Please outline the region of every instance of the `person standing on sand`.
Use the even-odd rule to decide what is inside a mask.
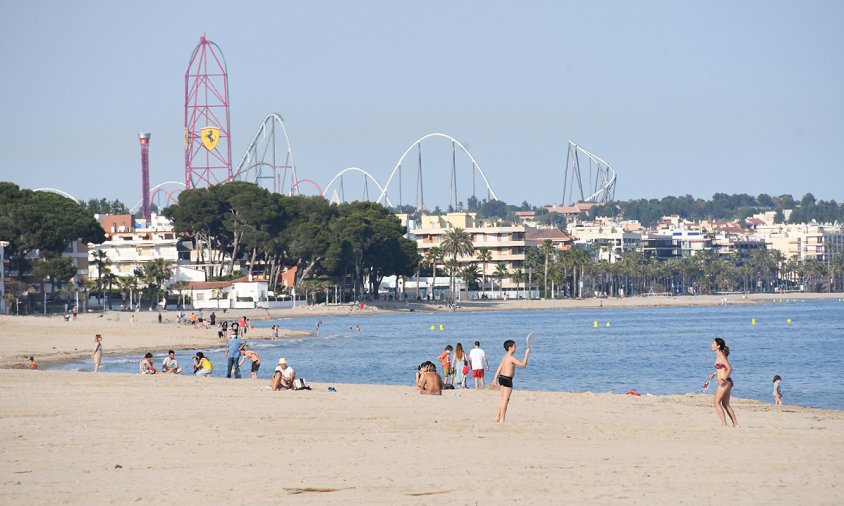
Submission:
[[[436,358],[441,364],[443,372],[443,379],[445,383],[452,384],[454,379],[454,372],[451,367],[451,352],[454,350],[450,344],[445,347],[443,352]]]
[[[234,371],[235,379],[241,379],[240,364],[239,365],[240,354],[240,350],[244,343],[235,333],[227,344],[227,350],[226,354],[227,358],[227,378],[231,378]]]
[[[474,348],[470,351],[469,355],[472,371],[472,375],[474,379],[474,388],[478,389],[480,383],[480,388],[484,388],[484,369],[489,370],[489,366],[487,358],[484,351],[480,347],[480,341],[474,341]]]
[[[731,392],[734,384],[731,376],[732,368],[727,358],[731,352],[722,338],[715,338],[711,345],[711,349],[715,352],[716,356],[715,363],[715,371],[709,377],[710,381],[716,375],[718,379],[718,385],[714,397],[714,406],[722,426],[727,426],[725,415],[729,416],[734,428],[739,427],[736,416],[730,405]]]
[[[454,373],[453,382],[458,388],[466,388],[466,380],[467,374],[470,369],[468,366],[468,357],[465,353],[461,343],[458,342],[456,345],[452,363],[453,375]]]
[[[95,339],[95,346],[92,353],[92,360],[94,364],[94,372],[97,373],[101,365],[102,351],[102,343],[101,345],[102,337],[100,334],[96,334]]]
[[[251,349],[247,349],[245,343],[241,348],[242,357],[239,365],[242,365],[245,360],[249,359],[251,363],[251,375],[252,379],[257,379],[257,373],[259,369],[260,365],[260,358],[257,352]]]
[[[501,360],[492,382],[493,386],[500,384],[500,400],[495,421],[501,423],[505,422],[506,413],[513,387],[513,379],[516,366],[522,367],[526,367],[531,349],[527,347],[523,360],[519,361],[515,357],[516,345],[513,340],[506,340],[503,344],[506,354]]]
[[[782,405],[782,396],[780,388],[780,384],[781,378],[778,374],[773,377],[773,396],[775,405]]]

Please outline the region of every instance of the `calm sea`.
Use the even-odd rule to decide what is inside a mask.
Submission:
[[[709,347],[713,337],[723,336],[731,350],[735,396],[771,402],[772,376],[779,374],[785,404],[844,410],[844,303],[837,300],[805,301],[796,298],[791,302],[750,306],[520,311],[430,314],[418,313],[298,318],[259,322],[254,335],[269,335],[265,328],[275,323],[286,329],[313,331],[317,321],[322,320],[321,337],[275,341],[256,341],[253,346],[262,356],[261,378],[269,378],[279,357],[285,356],[301,377],[314,382],[364,383],[412,385],[417,364],[434,358],[449,344],[462,343],[467,352],[478,339],[490,360],[491,376],[504,352],[502,342],[512,337],[519,344],[518,357],[524,352],[524,339],[530,331],[537,335],[528,368],[517,370],[515,384],[518,389],[562,391],[623,392],[634,390],[643,394],[679,394],[699,391],[712,368],[714,356]],[[136,372],[140,356],[104,356],[105,372]],[[223,375],[226,364],[223,348],[203,350],[215,364],[215,376]],[[73,362],[60,367],[66,370],[90,369],[88,362]],[[177,352],[180,363],[190,369],[192,352]],[[166,350],[153,350],[157,368]],[[360,324],[360,333],[349,329]],[[243,376],[249,377],[247,361]]]

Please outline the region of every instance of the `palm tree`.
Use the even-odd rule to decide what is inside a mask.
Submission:
[[[187,287],[188,283],[184,280],[180,280],[173,284],[171,288],[177,291],[179,295],[179,305],[184,308],[184,297],[183,292]]]
[[[118,283],[120,287],[121,291],[121,297],[125,304],[127,297],[132,301],[134,301],[132,296],[137,288],[138,282],[138,278],[132,274],[127,276],[122,276],[118,278]]]
[[[154,304],[157,307],[162,284],[172,276],[172,262],[167,261],[162,258],[156,258],[150,262],[145,264],[143,268],[143,278],[151,286],[156,288],[156,300]],[[153,304],[153,298],[151,293],[150,298],[152,306]]]
[[[518,299],[518,294],[521,282],[524,278],[524,273],[521,267],[513,270],[510,274],[511,279],[513,279],[516,285],[516,294]]]
[[[436,269],[438,264],[442,262],[443,258],[442,250],[437,246],[431,248],[426,252],[425,257],[425,263],[432,267],[432,277],[433,279],[431,287],[431,301],[435,300],[434,291],[435,286],[436,282]]]
[[[109,310],[113,309],[112,308],[111,299],[111,295],[113,284],[118,281],[118,277],[110,271],[108,271],[102,276],[104,281],[108,286],[107,299]]]
[[[468,291],[473,283],[474,285],[480,276],[478,270],[477,264],[470,264],[462,269],[459,274],[461,278],[464,282],[466,286],[467,292],[467,299],[468,297]]]
[[[544,288],[543,297],[547,299],[548,285],[548,264],[550,256],[553,254],[553,247],[551,239],[546,239],[540,247],[540,251],[544,258]]]
[[[494,272],[494,276],[498,279],[499,285],[499,290],[500,296],[503,296],[503,280],[509,276],[509,272],[505,263],[499,262],[496,266],[496,268]]]
[[[471,235],[461,228],[454,228],[446,231],[442,242],[441,247],[444,255],[449,256],[449,254],[456,265],[459,256],[471,256],[473,252],[474,248],[473,244],[471,240]],[[450,295],[453,299],[453,288],[456,271],[452,270],[450,274]]]
[[[102,298],[103,300],[103,292],[102,277],[108,267],[112,262],[104,250],[94,250],[92,253],[93,262],[97,269],[97,289],[99,293],[99,302],[101,307],[103,307]]]
[[[487,262],[492,261],[492,255],[490,250],[486,247],[480,247],[477,253],[477,260],[481,262],[483,267],[482,272],[483,281],[482,282],[482,293],[486,288],[486,268]]]

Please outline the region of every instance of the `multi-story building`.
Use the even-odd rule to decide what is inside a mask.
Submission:
[[[525,252],[525,226],[486,222],[476,219],[476,213],[456,212],[442,215],[422,215],[418,223],[412,220],[408,221],[409,239],[416,240],[418,253],[424,257],[431,248],[441,246],[446,231],[456,228],[462,228],[470,235],[474,249],[471,255],[457,257],[458,265],[462,268],[470,264],[476,264],[481,272],[485,266],[477,260],[477,251],[481,248],[486,248],[490,251],[491,259],[486,265],[485,275],[488,280],[492,278],[499,263],[503,263],[509,272],[524,268]],[[517,286],[524,287],[524,281],[515,282],[512,278],[503,279],[501,290],[515,290]]]
[[[812,223],[808,224],[785,224],[761,225],[756,227],[753,236],[766,242],[770,248],[780,251],[785,258],[795,258],[800,262],[812,259],[827,263],[839,255],[844,254],[844,229],[841,225],[819,224]]]
[[[162,216],[153,213],[149,223],[144,219],[126,215],[111,215],[97,216],[105,232],[106,241],[98,245],[90,244],[88,260],[90,276],[94,278],[100,276],[94,255],[95,250],[105,252],[110,263],[108,270],[120,277],[133,276],[135,271],[156,259],[162,259],[171,264],[174,270],[173,281],[183,280],[188,281],[204,281],[205,276],[202,271],[189,267],[193,260],[191,249],[182,244],[182,239],[174,232],[171,222]]]
[[[641,227],[639,223],[634,221],[618,223],[600,219],[593,222],[587,222],[571,224],[567,229],[568,233],[577,238],[574,245],[592,251],[597,259],[614,263],[621,258],[622,253],[633,251],[640,249],[642,237]]]

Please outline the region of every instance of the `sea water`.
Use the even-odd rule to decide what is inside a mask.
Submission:
[[[460,342],[468,353],[477,339],[486,353],[490,367],[486,380],[490,382],[504,350],[502,344],[507,338],[517,341],[516,357],[523,357],[525,337],[530,331],[537,335],[527,369],[517,369],[514,383],[517,389],[559,391],[670,394],[697,393],[713,368],[714,354],[709,348],[714,337],[723,337],[731,350],[735,396],[772,402],[772,376],[780,374],[784,404],[844,410],[844,303],[837,300],[802,301],[798,297],[781,303],[737,306],[624,308],[475,312],[410,312],[362,315],[356,312],[341,316],[303,317],[255,322],[257,328],[248,332],[246,339],[261,356],[260,378],[269,379],[279,358],[284,356],[300,377],[313,382],[412,385],[417,365],[426,360],[434,361],[447,345]],[[103,372],[138,372],[139,356],[104,356]],[[315,333],[317,321],[322,321],[319,337],[267,341],[270,325]],[[225,376],[225,349],[221,346],[202,350],[214,365],[214,376]],[[191,371],[193,351],[180,351],[175,355],[186,372]],[[78,361],[61,366],[67,370],[90,369],[88,362]],[[167,350],[152,350],[158,368]],[[250,378],[248,360],[242,369],[243,378]],[[714,382],[707,391],[714,393]]]

